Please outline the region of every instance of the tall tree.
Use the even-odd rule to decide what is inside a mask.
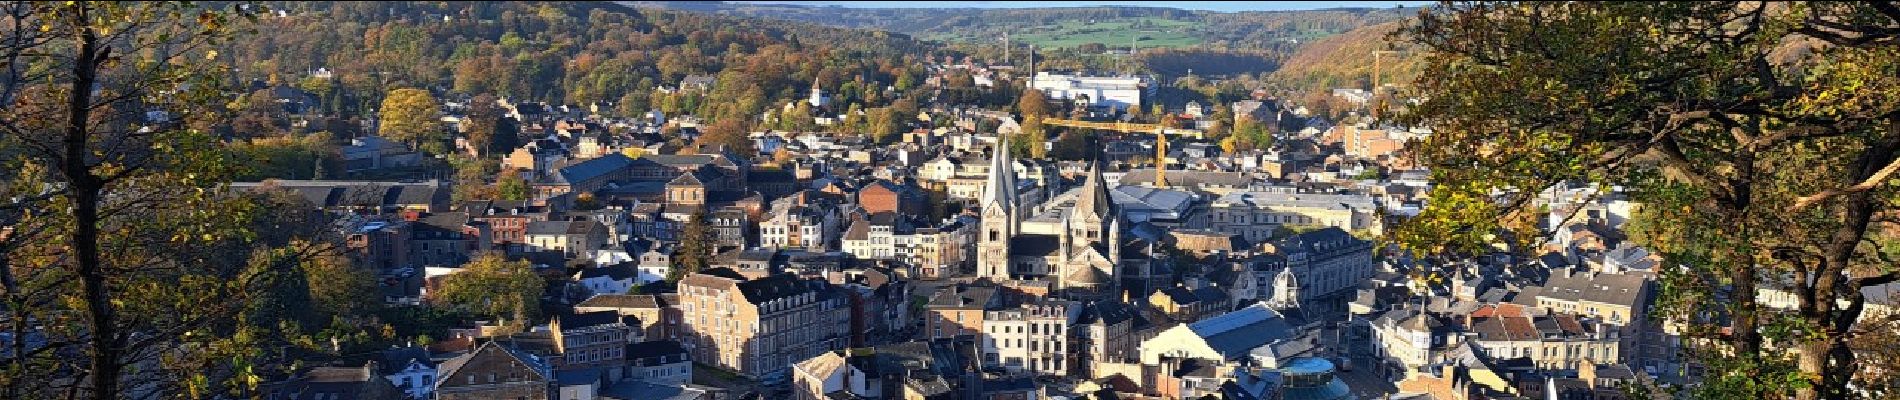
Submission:
[[[692,214],[687,224],[682,227],[680,238],[680,249],[674,258],[674,267],[668,271],[667,280],[675,282],[688,275],[699,272],[708,266],[717,246],[709,226],[705,219],[704,212]]]
[[[1890,390],[1891,381],[1867,381],[1854,340],[1889,327],[1868,327],[1859,321],[1866,304],[1861,289],[1900,280],[1895,262],[1883,259],[1869,229],[1893,229],[1894,173],[1900,169],[1900,107],[1891,89],[1900,84],[1900,6],[1892,2],[1458,3],[1431,8],[1402,35],[1429,48],[1409,122],[1435,129],[1415,150],[1436,184],[1425,212],[1402,226],[1396,237],[1419,251],[1472,252],[1495,241],[1490,235],[1501,226],[1523,239],[1536,238],[1537,193],[1559,184],[1624,185],[1642,206],[1631,233],[1677,268],[1664,268],[1657,310],[1664,320],[1688,328],[1684,342],[1710,371],[1694,391],[1711,398],[1848,398],[1857,396],[1850,382],[1864,390]],[[1792,293],[1799,303],[1792,312],[1767,312],[1756,296],[1763,284]]]
[[[471,98],[466,118],[464,133],[468,139],[469,145],[476,149],[478,156],[484,157],[494,149],[500,129],[500,125],[504,116],[501,108],[498,104],[498,98],[489,94],[481,94]]]
[[[1020,96],[1017,102],[1017,107],[1018,113],[1026,118],[1031,117],[1041,117],[1049,115],[1049,107],[1047,99],[1042,91],[1035,89],[1030,89],[1023,92]]]
[[[379,112],[379,126],[381,135],[407,143],[423,151],[434,154],[445,154],[447,148],[445,143],[446,137],[440,122],[440,104],[426,89],[404,88],[390,91],[382,102]]]
[[[7,324],[1,324],[13,338],[42,338],[37,348],[13,339],[0,359],[1,397],[118,399],[127,395],[125,388],[137,387],[158,396],[185,396],[188,390],[223,384],[222,377],[249,376],[231,365],[183,365],[235,342],[229,328],[275,271],[246,262],[252,248],[282,243],[252,229],[256,207],[222,186],[238,169],[209,133],[189,129],[196,112],[223,99],[227,88],[210,78],[223,71],[211,49],[254,9],[218,10],[167,2],[11,2],[0,4],[0,66],[0,183],[0,227],[0,298],[4,298]],[[161,355],[181,363],[158,363]]]

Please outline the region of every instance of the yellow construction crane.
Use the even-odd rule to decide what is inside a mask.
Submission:
[[[1165,174],[1166,168],[1167,140],[1165,135],[1172,134],[1182,136],[1201,137],[1202,132],[1195,130],[1177,130],[1157,124],[1128,123],[1119,121],[1111,122],[1083,121],[1079,120],[1050,118],[1041,120],[1043,124],[1048,125],[1087,129],[1113,131],[1125,133],[1153,133],[1156,138],[1156,164],[1155,185],[1159,187],[1167,187]]]

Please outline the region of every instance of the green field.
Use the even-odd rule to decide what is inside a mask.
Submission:
[[[1169,48],[1186,47],[1199,44],[1203,41],[1189,32],[1192,22],[1155,18],[1132,18],[1115,20],[1085,21],[1066,21],[1059,24],[1049,25],[1017,26],[1010,29],[1012,42],[1032,44],[1045,48],[1068,48],[1090,43],[1101,43],[1112,49],[1126,49],[1133,39],[1135,45],[1141,48]],[[932,39],[955,40],[975,40],[967,35],[936,35]]]

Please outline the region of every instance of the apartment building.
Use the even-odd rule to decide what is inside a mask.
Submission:
[[[847,344],[851,310],[847,298],[834,287],[822,281],[807,280],[784,274],[748,279],[729,269],[715,268],[683,278],[679,284],[678,295],[683,321],[683,343],[696,361],[728,369],[753,378],[782,379],[792,364],[827,351],[841,349]]]

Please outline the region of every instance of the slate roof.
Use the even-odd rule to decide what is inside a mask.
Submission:
[[[796,278],[791,275],[779,274],[737,283],[737,288],[751,304],[760,304],[769,301],[817,291],[814,283]]]
[[[1262,303],[1257,303],[1251,306],[1187,325],[1189,329],[1200,337],[1213,349],[1229,359],[1245,356],[1253,349],[1266,344],[1293,336],[1293,329],[1279,313],[1267,307]]]
[[[978,309],[985,307],[997,293],[997,288],[992,286],[966,285],[958,285],[946,287],[939,290],[930,300],[927,306],[933,308],[955,308]]]
[[[1077,285],[1103,285],[1109,281],[1110,277],[1096,268],[1090,267],[1082,267],[1064,277],[1065,281]]]
[[[1167,174],[1167,183],[1172,186],[1211,186],[1244,187],[1252,183],[1253,179],[1245,174],[1237,172],[1170,170]],[[1155,169],[1133,169],[1124,174],[1118,181],[1120,185],[1145,184],[1154,184]]]
[[[512,358],[524,365],[528,366],[528,370],[545,381],[550,378],[544,374],[545,366],[539,362],[539,359],[513,350],[501,345],[497,342],[489,341],[469,353],[442,362],[439,367],[437,377],[439,383],[454,375],[471,360],[477,357],[507,357]]]
[[[649,365],[686,361],[687,352],[679,342],[671,340],[655,340],[628,344],[624,353],[627,359],[637,364],[643,362],[652,362]]]
[[[1024,256],[1045,257],[1056,253],[1060,248],[1060,239],[1054,235],[1028,234],[1020,234],[1009,239],[1009,251],[1011,256]]]
[[[1083,311],[1078,318],[1078,324],[1089,324],[1100,323],[1104,325],[1114,325],[1140,316],[1132,306],[1118,301],[1097,301],[1084,306]]]
[[[622,316],[613,311],[598,311],[592,312],[570,314],[558,317],[563,330],[588,328],[596,326],[614,324],[623,322]]]
[[[556,183],[566,183],[571,184],[590,180],[629,168],[633,163],[633,159],[619,153],[613,153],[560,168],[555,175]]]
[[[684,173],[672,180],[668,182],[666,186],[695,187],[703,187],[705,186],[695,174],[688,172],[690,173]]]
[[[379,373],[386,375],[397,373],[405,369],[412,363],[420,363],[425,366],[434,367],[428,349],[420,346],[413,346],[388,349],[380,353]]]
[[[1633,306],[1639,301],[1647,281],[1643,276],[1626,274],[1560,273],[1553,273],[1547,280],[1543,291],[1538,296],[1574,301],[1587,301],[1614,305]]]
[[[637,269],[632,262],[626,262],[612,265],[600,266],[592,268],[585,268],[578,275],[578,279],[586,279],[603,277],[608,279],[617,281],[624,280],[630,280],[637,275]]]

